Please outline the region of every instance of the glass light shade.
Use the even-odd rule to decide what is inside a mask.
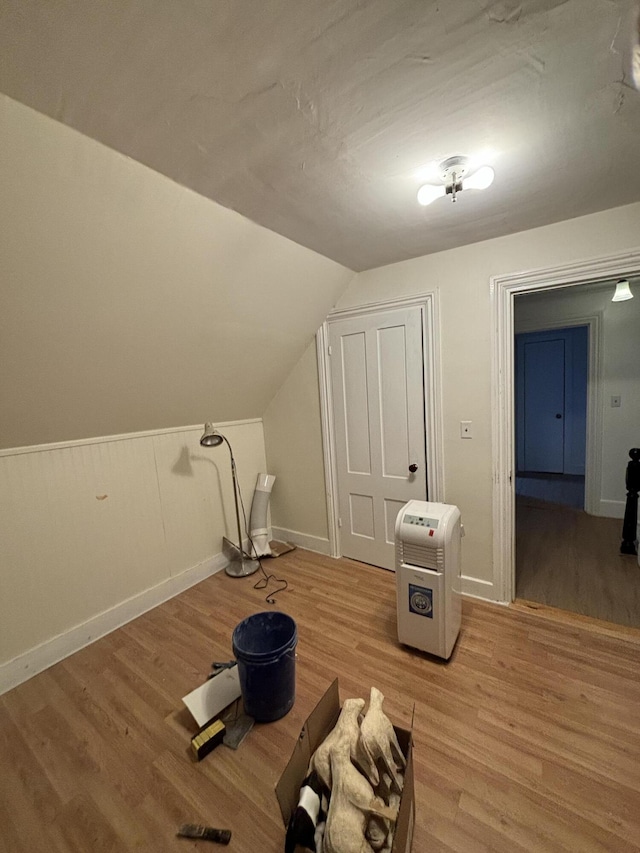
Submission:
[[[440,197],[446,195],[446,190],[444,185],[439,186],[435,185],[426,184],[419,189],[417,196],[418,201],[420,205],[425,206],[430,204]]]
[[[630,290],[630,283],[626,280],[619,280],[616,285],[616,289],[613,297],[612,298],[612,302],[617,302],[626,301],[633,298],[633,295]]]
[[[489,166],[482,166],[469,177],[463,179],[463,189],[478,189],[480,190],[488,188],[493,182],[495,175],[494,170]]]

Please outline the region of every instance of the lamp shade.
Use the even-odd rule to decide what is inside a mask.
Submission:
[[[622,279],[617,282],[615,292],[612,298],[612,302],[620,302],[629,300],[633,298],[633,294],[631,293],[629,281]]]
[[[219,446],[223,441],[222,435],[216,431],[211,423],[205,423],[203,434],[200,439],[200,444],[203,446]]]
[[[478,189],[480,190],[488,188],[493,182],[495,175],[494,170],[489,166],[482,166],[469,177],[463,179],[463,189]]]
[[[420,205],[425,206],[430,204],[440,197],[444,196],[446,193],[445,185],[436,185],[426,184],[420,188],[417,194],[417,198]]]

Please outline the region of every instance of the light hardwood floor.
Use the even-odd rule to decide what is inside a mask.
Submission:
[[[579,509],[519,496],[516,505],[516,585],[518,598],[536,602],[623,625],[640,628],[640,567],[635,556],[619,554],[622,524],[620,520],[591,516]]]
[[[279,722],[256,726],[236,752],[221,746],[198,764],[189,759],[189,738],[195,727],[181,705],[181,697],[205,679],[212,661],[230,659],[232,628],[245,616],[269,607],[250,579],[234,579],[219,573],[0,697],[0,850],[10,853],[75,853],[212,850],[215,846],[175,838],[176,827],[185,822],[200,822],[233,830],[229,853],[275,853],[283,850],[284,830],[273,790],[305,718],[334,677],[340,677],[341,697],[366,696],[372,684],[384,691],[386,712],[396,724],[408,727],[415,703],[416,853],[431,851],[532,851],[640,851],[640,631],[624,631],[555,613],[464,601],[462,633],[449,664],[397,644],[393,574],[347,560],[335,560],[297,550],[265,565],[289,579],[289,590],[279,595],[276,607],[291,614],[298,624],[297,695],[293,710]]]

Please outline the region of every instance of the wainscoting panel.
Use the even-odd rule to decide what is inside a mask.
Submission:
[[[0,451],[0,693],[84,645],[94,636],[103,634],[225,565],[220,556],[222,535],[236,536],[228,447],[203,448],[198,444],[202,426],[14,450]],[[248,513],[257,474],[266,468],[261,420],[219,425],[233,445]]]

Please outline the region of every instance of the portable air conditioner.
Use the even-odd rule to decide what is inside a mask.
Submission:
[[[398,513],[395,530],[398,640],[402,643],[446,659],[451,656],[461,625],[461,597],[460,592],[462,523],[460,511],[456,506],[439,503],[411,500]]]

